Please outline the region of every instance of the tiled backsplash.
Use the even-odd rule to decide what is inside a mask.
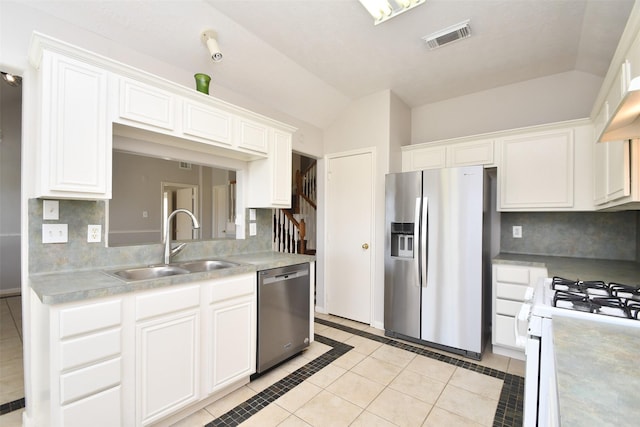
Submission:
[[[616,212],[501,212],[501,227],[500,252],[526,254],[637,261],[638,215],[636,211]],[[522,226],[522,238],[512,238],[512,226]]]
[[[42,221],[42,199],[30,199],[29,204],[29,273],[56,272],[83,269],[93,269],[118,266],[155,264],[163,261],[164,244],[155,244],[134,246],[106,247],[104,242],[105,226],[105,201],[79,201],[59,200],[59,221]],[[241,240],[224,240],[196,241],[188,243],[184,250],[178,255],[176,259],[190,259],[210,257],[223,257],[232,254],[271,250],[272,224],[271,209],[256,209],[257,235]],[[51,223],[68,224],[68,243],[42,244],[42,223]],[[87,243],[87,226],[90,224],[102,225],[103,234],[101,243]],[[246,213],[245,218],[250,217]]]

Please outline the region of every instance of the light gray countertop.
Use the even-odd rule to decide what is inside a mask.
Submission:
[[[515,254],[507,253],[500,253],[493,259],[493,263],[504,264],[519,265],[537,267],[546,267],[548,272],[549,277],[557,276],[569,279],[592,280],[602,280],[606,282],[615,282],[633,285],[640,285],[640,263],[629,261],[625,261],[579,258],[548,256]]]
[[[562,427],[605,426],[637,426],[640,419],[640,406],[638,402],[638,388],[640,384],[640,371],[635,369],[640,353],[640,328],[603,324],[604,323],[561,317],[553,317],[553,334],[561,423]]]
[[[71,271],[57,273],[33,274],[29,277],[31,287],[42,302],[51,305],[84,300],[149,289],[158,288],[204,280],[214,279],[290,265],[315,261],[315,256],[282,253],[269,251],[263,252],[241,254],[217,258],[239,263],[239,266],[205,272],[187,274],[130,282],[118,279],[105,273],[107,271],[136,267],[140,265],[115,266],[102,269]]]

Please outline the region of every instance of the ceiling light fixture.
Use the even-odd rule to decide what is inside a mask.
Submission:
[[[13,87],[17,87],[21,85],[22,78],[13,74],[8,73],[4,72],[0,72],[4,81],[8,83],[9,85]]]
[[[211,57],[214,62],[219,62],[224,58],[218,44],[217,39],[217,35],[215,31],[211,30],[207,30],[201,33],[201,38],[203,42],[207,47],[210,53]]]
[[[427,0],[359,0],[360,2],[372,16],[374,19],[374,24],[377,25],[385,21],[424,3]]]

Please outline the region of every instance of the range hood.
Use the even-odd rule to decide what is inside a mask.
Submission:
[[[613,113],[606,124],[597,142],[603,142],[624,140],[640,138],[640,77],[636,77],[631,81],[627,92],[621,101],[618,107]]]

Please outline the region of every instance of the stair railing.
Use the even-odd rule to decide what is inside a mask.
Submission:
[[[310,248],[316,248],[316,199],[317,189],[316,185],[317,175],[317,165],[315,161],[302,172],[296,170],[294,196],[291,210],[281,209],[274,209],[273,214],[273,251],[304,254]]]
[[[306,243],[305,239],[306,229],[306,225],[304,219],[296,220],[293,214],[286,210],[280,209],[273,209],[273,250],[278,252],[304,254],[306,250]]]

